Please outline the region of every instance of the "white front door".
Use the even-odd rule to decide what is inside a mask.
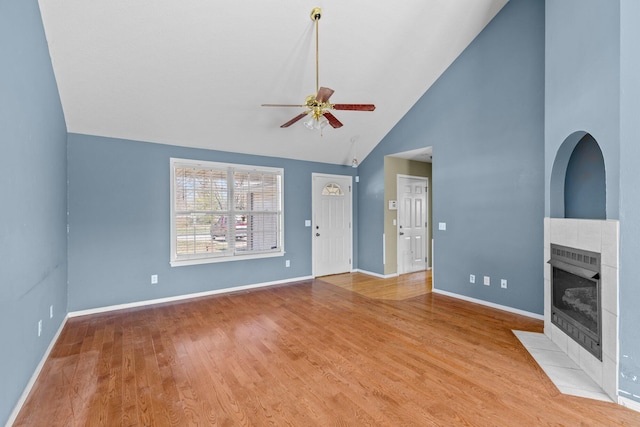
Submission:
[[[426,269],[428,256],[427,249],[427,200],[428,182],[427,178],[398,175],[397,180],[398,208],[398,275]]]
[[[321,276],[342,273],[351,271],[352,243],[352,231],[351,227],[352,207],[351,176],[312,174],[313,196],[312,207],[313,215],[312,228],[313,250],[313,276]]]

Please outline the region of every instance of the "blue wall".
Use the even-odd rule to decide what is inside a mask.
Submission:
[[[620,32],[621,38],[620,57],[621,73],[620,80],[621,96],[620,107],[620,230],[621,235],[620,246],[620,263],[619,276],[620,286],[619,305],[620,315],[619,319],[620,371],[619,383],[620,395],[633,399],[640,402],[640,335],[637,330],[640,323],[640,284],[638,280],[640,253],[640,177],[638,171],[638,162],[640,158],[640,126],[638,122],[640,115],[640,51],[637,44],[640,39],[640,29],[637,20],[640,15],[640,3],[636,0],[622,0],[620,13],[621,21]]]
[[[604,161],[600,148],[591,135],[587,134],[582,138],[573,151],[569,159],[565,176],[564,205],[566,218],[601,219],[606,219],[606,189]]]
[[[605,0],[565,0],[560,2],[548,0],[546,5],[545,106],[545,143],[546,189],[551,190],[551,171],[559,150],[566,139],[577,132],[590,133],[600,146],[605,162],[607,188],[606,195],[606,211],[608,219],[619,219],[619,158],[620,154],[619,113],[620,85],[619,81],[620,25],[619,5],[617,1]],[[555,212],[551,210],[551,195],[546,193],[545,216],[561,216],[561,205]],[[574,150],[569,143],[565,148]]]
[[[312,274],[311,251],[311,228],[305,226],[305,220],[311,219],[311,172],[351,175],[355,172],[352,167],[177,147],[173,146],[74,134],[69,134],[68,141],[69,212],[69,311],[73,311],[173,296],[308,276]],[[285,257],[174,267],[169,266],[170,246],[170,178],[169,157],[183,158],[284,168]],[[158,273],[160,283],[151,286],[149,277]],[[291,268],[285,268],[285,259],[291,260]]]
[[[0,139],[3,152],[3,165],[0,169],[0,199],[3,205],[0,214],[0,336],[2,347],[0,354],[0,425],[7,419],[66,314],[67,274],[66,235],[66,128],[43,29],[37,0],[2,0],[0,4],[0,128]],[[43,334],[37,337],[37,322],[43,319]],[[49,307],[54,304],[54,319],[49,319]]]
[[[543,253],[544,175],[543,140],[544,46],[544,1],[511,0],[364,161],[360,168],[359,265],[361,269],[382,273],[383,187],[383,159],[385,155],[433,145],[434,281],[436,288],[539,314],[543,314]],[[491,276],[491,287],[482,286],[482,276]],[[500,289],[499,279],[508,279],[508,290]],[[446,222],[447,231],[438,231],[438,222]],[[470,273],[480,279],[473,285],[468,282]]]

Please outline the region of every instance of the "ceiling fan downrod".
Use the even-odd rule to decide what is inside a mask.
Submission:
[[[318,28],[318,24],[322,14],[321,8],[317,7],[312,9],[310,16],[315,23],[316,53],[316,95],[319,90],[319,45],[318,38],[319,40],[318,33],[319,35]]]

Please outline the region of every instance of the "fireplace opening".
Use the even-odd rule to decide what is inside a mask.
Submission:
[[[551,319],[554,324],[597,358],[602,361],[601,338],[601,321],[600,254],[593,252],[552,244],[550,263],[552,267],[551,294]]]

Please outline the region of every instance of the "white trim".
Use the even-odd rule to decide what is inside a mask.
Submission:
[[[56,333],[52,338],[48,346],[39,363],[35,369],[30,379],[24,389],[14,408],[6,422],[5,427],[9,427],[12,426],[23,406],[50,354],[60,335],[69,317],[68,313],[61,323]]]
[[[354,272],[358,272],[372,276],[379,278],[385,279],[389,278],[398,277],[398,273],[394,273],[386,275],[372,272],[360,269],[356,269],[352,271]]]
[[[618,403],[623,406],[630,409],[635,411],[640,412],[640,402],[633,400],[623,396],[618,396]],[[636,397],[640,397],[640,396],[634,396]]]
[[[260,172],[267,171],[265,172],[277,173],[281,172],[284,173],[284,169],[280,167],[276,167],[252,165],[232,163],[221,162],[202,160],[170,157],[171,166],[186,167],[193,167],[195,166],[203,168],[232,168],[236,170],[253,172],[255,171]]]
[[[68,313],[68,317],[75,317],[101,313],[145,306],[163,303],[172,302],[214,295],[235,292],[245,290],[267,287],[276,285],[313,279],[313,276],[303,276],[296,278],[292,278],[281,280],[248,285],[244,285],[233,287],[195,293],[174,296],[170,297],[139,301],[135,302],[102,307],[71,312]]]
[[[255,252],[250,255],[220,256],[198,258],[194,258],[170,261],[170,267],[176,267],[206,264],[213,263],[239,261],[260,258],[280,257],[284,256],[286,252],[283,250],[282,251],[272,252]]]
[[[544,315],[542,315],[522,310],[478,299],[454,293],[437,289],[433,289],[432,292],[448,296],[470,302],[486,306],[500,310],[536,319],[540,320],[544,320]]]

